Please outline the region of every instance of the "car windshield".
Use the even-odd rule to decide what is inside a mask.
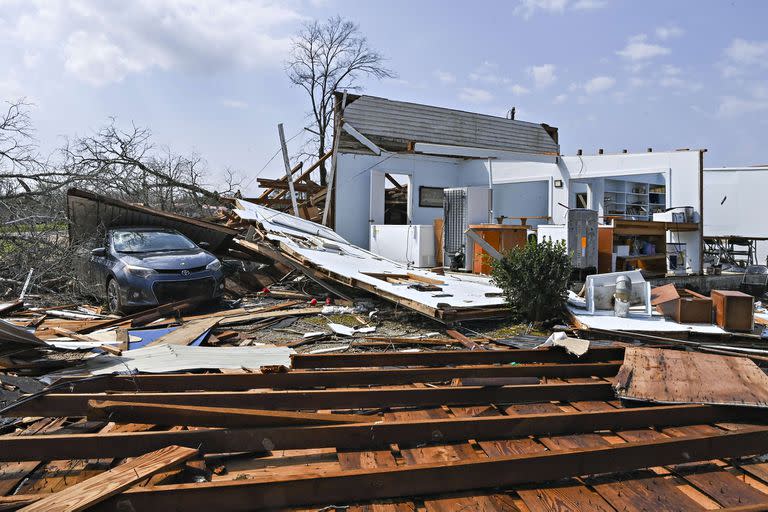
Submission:
[[[181,234],[167,231],[114,231],[112,235],[112,241],[114,249],[119,252],[126,253],[139,253],[161,251],[171,251],[186,250],[196,248],[195,244]]]

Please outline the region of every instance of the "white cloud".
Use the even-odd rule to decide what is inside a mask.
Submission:
[[[611,88],[615,85],[616,81],[614,78],[607,76],[597,76],[588,81],[584,86],[585,93],[592,94],[602,92],[607,90]]]
[[[554,97],[553,103],[557,104],[561,104],[565,102],[568,98],[568,94],[561,94]]]
[[[574,1],[568,0],[520,0],[514,11],[514,13],[528,19],[539,11],[543,12],[560,14],[564,12],[568,9],[573,10],[591,10],[605,7],[609,4],[608,0],[578,0]]]
[[[555,82],[557,78],[555,71],[555,66],[552,64],[545,64],[538,66],[533,66],[528,68],[528,73],[532,78],[537,88],[538,87],[545,87]]]
[[[747,65],[752,64],[765,65],[765,59],[768,58],[768,41],[749,41],[742,39],[734,39],[729,47],[725,51],[726,57],[735,63]]]
[[[519,5],[515,8],[514,13],[522,16],[527,19],[531,17],[536,11],[555,12],[563,12],[569,0],[520,0]]]
[[[513,94],[518,96],[521,95],[527,94],[531,91],[529,89],[519,84],[513,84],[509,89],[509,91]]]
[[[718,64],[724,77],[729,78],[747,74],[757,68],[762,69],[768,67],[768,41],[749,41],[738,38],[733,40],[729,46],[724,51],[725,61]]]
[[[247,102],[241,100],[231,99],[225,99],[220,100],[220,104],[228,108],[237,109],[245,109],[249,106]]]
[[[506,84],[511,82],[511,80],[502,76],[499,72],[499,67],[496,63],[488,61],[484,61],[469,74],[468,78],[473,81],[489,84]]]
[[[671,53],[668,48],[655,44],[647,42],[647,36],[643,33],[630,38],[624,49],[616,52],[619,55],[631,61],[640,61],[654,58],[663,55]]]
[[[128,55],[119,47],[109,41],[105,34],[90,35],[83,31],[79,31],[72,34],[68,39],[64,47],[65,67],[69,72],[77,76],[82,80],[96,86],[100,86],[110,82],[118,82],[123,80],[127,74],[142,71],[153,64]]]
[[[24,89],[16,76],[15,72],[11,70],[10,72],[6,71],[5,77],[0,77],[0,100],[5,101],[15,101],[19,99],[25,98]],[[1,109],[7,106],[0,103],[0,109]],[[26,98],[29,102],[29,98]]]
[[[738,96],[730,95],[722,97],[717,114],[721,117],[735,117],[752,113],[757,113],[768,110],[768,87],[763,83],[748,84],[742,94]]]
[[[673,24],[668,25],[662,26],[656,28],[656,34],[659,39],[664,40],[682,36],[685,31],[678,26]]]
[[[36,68],[41,59],[40,53],[36,52],[24,52],[23,59],[23,63],[25,68],[30,69]]]
[[[471,88],[462,88],[460,91],[459,98],[464,101],[471,103],[485,103],[489,102],[493,99],[493,95],[488,91],[483,89]]]
[[[745,98],[733,96],[726,96],[721,99],[718,111],[718,115],[722,117],[734,117],[749,113],[756,113],[768,110],[768,99],[752,98]]]
[[[577,0],[572,7],[575,10],[589,10],[602,8],[608,6],[608,0]]]
[[[121,80],[130,74],[155,70],[203,70],[209,73],[228,68],[254,69],[264,66],[278,66],[284,59],[290,44],[286,24],[302,19],[296,10],[286,5],[265,0],[139,0],[132,2],[106,2],[99,0],[64,0],[52,2],[41,1],[7,2],[3,13],[8,30],[4,30],[4,44],[14,43],[30,54],[48,60],[61,59],[65,69],[79,79],[94,85],[100,85]]]
[[[434,74],[441,83],[448,84],[455,83],[456,79],[455,75],[449,72],[438,70]]]

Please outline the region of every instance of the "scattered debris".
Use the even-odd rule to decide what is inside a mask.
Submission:
[[[586,354],[589,349],[590,344],[589,340],[570,337],[564,332],[555,332],[545,342],[537,347],[535,348],[551,347],[549,346],[562,347],[570,354],[580,357],[585,354]]]

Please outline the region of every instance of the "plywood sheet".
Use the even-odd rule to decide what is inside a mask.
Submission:
[[[694,403],[718,405],[741,405],[759,407],[768,407],[768,376],[749,359],[691,352],[639,347],[627,347],[624,362],[616,378],[615,387],[618,397],[625,399],[665,403]]]

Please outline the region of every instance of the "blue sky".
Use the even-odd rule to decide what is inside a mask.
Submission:
[[[765,133],[768,108],[768,1],[724,1],[532,0],[499,2],[290,0],[278,2],[234,0],[47,0],[0,0],[0,100],[24,96],[34,103],[33,117],[41,147],[50,150],[65,138],[90,133],[113,116],[121,123],[151,127],[156,142],[180,153],[196,151],[208,161],[213,187],[220,171],[228,166],[241,174],[247,186],[278,148],[276,124],[283,121],[288,137],[300,132],[305,123],[306,99],[286,79],[282,68],[291,36],[305,20],[340,14],[358,23],[372,46],[387,56],[387,65],[398,73],[398,79],[360,83],[367,94],[503,116],[514,105],[519,119],[558,126],[563,153],[629,150],[707,148],[705,166],[768,164]],[[276,176],[284,172],[279,156],[261,172],[263,177]],[[291,144],[293,150],[309,134],[300,134]]]

